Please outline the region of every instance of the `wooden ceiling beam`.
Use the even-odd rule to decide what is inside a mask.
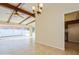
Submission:
[[[28,11],[17,7],[8,3],[0,3],[0,5],[1,5],[8,8],[15,10],[19,10],[17,11],[24,13],[33,17],[34,17],[36,16],[32,13]]]
[[[8,23],[9,23],[15,11],[14,9],[10,16],[7,22]],[[20,2],[16,7],[18,7],[22,4]]]
[[[32,16],[28,16],[28,17],[21,21],[19,24],[23,23],[25,21],[31,17]]]
[[[20,3],[16,6],[18,7],[23,3]]]
[[[25,25],[28,25],[32,23],[36,21],[34,20],[30,22]]]
[[[14,13],[14,9],[10,16],[7,22],[8,23],[9,23]]]

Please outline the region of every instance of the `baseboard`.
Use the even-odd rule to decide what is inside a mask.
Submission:
[[[36,43],[44,45],[55,48],[61,50],[63,50],[64,52],[65,48],[64,49],[56,46],[53,46],[49,44],[42,42],[37,42],[36,40]]]

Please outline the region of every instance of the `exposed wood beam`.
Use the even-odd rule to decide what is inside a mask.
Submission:
[[[14,9],[10,16],[7,22],[8,23],[9,23],[15,11]],[[20,2],[16,7],[18,7],[22,4]]]
[[[18,7],[23,3],[20,3],[16,6]]]
[[[25,25],[28,25],[32,23],[36,21],[34,20],[30,22]]]
[[[28,17],[21,21],[19,24],[23,23],[25,21],[31,17],[32,16],[28,16]]]
[[[10,16],[7,22],[8,23],[9,23],[14,13],[14,11],[13,11]]]
[[[75,19],[77,20],[65,21],[65,24],[69,25],[70,24],[75,24],[79,23],[79,19]]]
[[[28,11],[17,7],[8,3],[0,3],[0,5],[1,5],[8,8],[15,10],[19,10],[18,11],[29,15],[34,17],[36,16],[32,13]]]

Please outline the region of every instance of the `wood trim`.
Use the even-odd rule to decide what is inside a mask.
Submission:
[[[0,5],[1,5],[8,8],[15,10],[19,10],[17,11],[24,13],[33,17],[34,17],[36,16],[32,13],[28,11],[17,7],[8,3],[0,3]]]
[[[69,41],[68,38],[68,23],[65,23],[65,41],[68,42]]]
[[[69,21],[65,21],[65,24],[75,24],[79,23],[79,19],[75,20]]]

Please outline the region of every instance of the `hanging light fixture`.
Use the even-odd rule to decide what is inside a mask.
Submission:
[[[39,5],[40,9],[44,8],[43,7],[43,4],[41,2]]]
[[[37,6],[32,6],[33,13],[36,14],[34,13],[41,14],[42,13],[43,5],[42,3],[38,3]]]
[[[32,6],[33,13],[35,13],[35,8],[36,10],[35,6]]]

